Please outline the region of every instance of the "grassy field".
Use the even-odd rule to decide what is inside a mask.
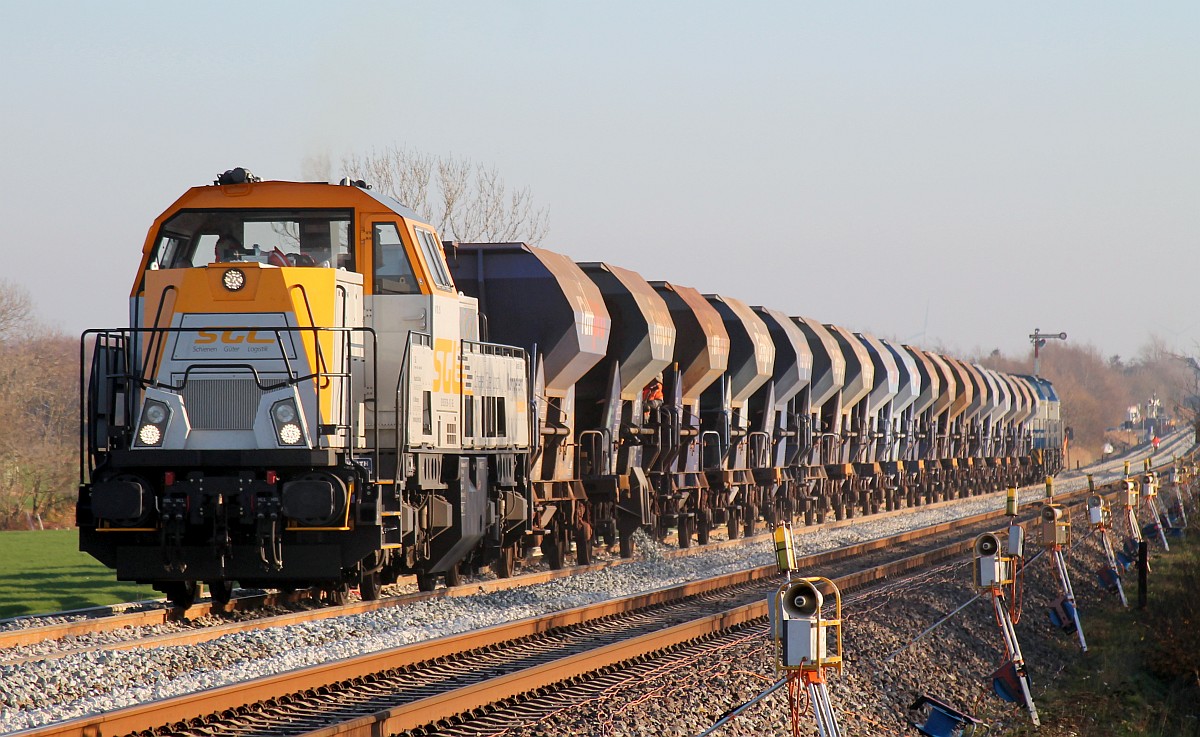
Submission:
[[[162,597],[150,587],[117,582],[114,573],[88,555],[78,551],[78,531],[72,530],[14,531],[0,532],[0,618]]]
[[[1200,529],[1191,528],[1186,540],[1172,539],[1170,553],[1155,558],[1149,580],[1147,609],[1138,610],[1136,580],[1132,573],[1126,576],[1132,609],[1114,607],[1089,611],[1085,620],[1089,652],[1057,678],[1049,694],[1038,702],[1039,710],[1054,715],[1040,730],[1022,729],[1017,734],[1046,737],[1200,737]]]

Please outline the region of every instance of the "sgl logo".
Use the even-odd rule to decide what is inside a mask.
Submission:
[[[294,338],[284,324],[274,325],[268,323],[284,321],[277,319],[268,321],[267,325],[254,328],[242,327],[225,327],[215,320],[206,324],[197,319],[184,321],[184,328],[192,327],[187,322],[201,322],[192,330],[184,329],[176,333],[173,359],[185,361],[198,360],[216,360],[281,359],[285,352],[289,359],[295,359]],[[242,315],[239,320],[244,327],[246,316]],[[228,316],[219,316],[229,320]]]
[[[194,342],[195,345],[210,345],[218,342],[229,345],[235,345],[244,343],[253,344],[273,344],[277,342],[273,335],[264,338],[259,336],[259,331],[255,330],[245,331],[227,330],[219,332],[202,330],[197,332],[197,337]]]

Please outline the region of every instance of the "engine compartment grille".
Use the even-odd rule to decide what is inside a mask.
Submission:
[[[192,377],[183,387],[182,395],[192,428],[200,430],[253,430],[254,421],[263,392],[253,379],[201,379]]]

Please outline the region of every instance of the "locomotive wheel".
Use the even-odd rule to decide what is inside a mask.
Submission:
[[[515,571],[516,551],[515,546],[506,546],[501,548],[498,556],[490,565],[491,569],[498,578],[508,578],[512,577]]]
[[[436,587],[437,577],[433,574],[427,574],[419,573],[416,574],[418,590],[422,592],[426,592],[433,591]]]
[[[730,541],[739,537],[740,520],[737,509],[726,510],[727,524],[727,536]]]
[[[707,509],[703,509],[698,511],[696,515],[696,527],[697,541],[699,545],[705,545],[709,544],[712,527],[712,518],[711,511]]]
[[[380,599],[381,583],[381,578],[379,570],[368,573],[363,573],[359,588],[360,596],[363,601],[372,601]]]
[[[462,582],[461,563],[457,563],[446,571],[444,575],[447,587],[451,587],[461,585]]]
[[[681,515],[678,518],[677,524],[678,542],[678,548],[683,549],[690,548],[692,543],[693,523],[693,517],[689,515]]]
[[[745,508],[744,535],[748,537],[755,534],[758,509],[756,505],[752,504],[748,504]]]
[[[195,602],[199,588],[197,582],[193,581],[183,581],[181,582],[169,582],[163,585],[161,589],[171,603],[173,607],[180,609],[186,609],[191,607]]]
[[[232,597],[233,585],[233,581],[206,581],[213,603],[223,607],[229,603]]]

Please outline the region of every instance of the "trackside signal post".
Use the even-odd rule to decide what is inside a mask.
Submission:
[[[1181,480],[1184,474],[1182,469],[1177,462],[1170,472],[1169,481],[1172,490],[1174,501],[1170,510],[1174,518],[1172,522],[1173,526],[1178,532],[1177,534],[1182,535],[1182,530],[1187,527],[1188,522]]]
[[[1155,472],[1147,470],[1142,479],[1141,494],[1144,504],[1150,513],[1153,528],[1156,532],[1165,551],[1170,551],[1158,505],[1158,478]],[[1150,462],[1147,458],[1147,469]]]
[[[804,714],[803,699],[807,695],[819,737],[840,737],[841,734],[825,683],[825,672],[832,669],[840,673],[842,668],[841,598],[839,588],[830,580],[823,577],[809,577],[791,580],[791,572],[795,567],[790,528],[781,525],[775,532],[777,559],[789,578],[768,600],[776,670],[785,672],[788,689],[793,737],[811,734],[811,727],[801,726],[801,718]],[[833,617],[828,619],[826,599],[832,597]]]
[[[1005,647],[1006,661],[992,676],[994,692],[1006,701],[1015,702],[1020,698],[1024,702],[1034,726],[1040,726],[1040,721],[1031,693],[1028,675],[1015,630],[1013,617],[1010,611],[1005,592],[1006,587],[1015,594],[1017,577],[1016,569],[1023,552],[1023,541],[1020,535],[1009,535],[1007,551],[1000,538],[994,533],[985,533],[977,538],[973,544],[974,562],[973,569],[976,586],[990,595],[997,622],[1000,626]]]
[[[1043,548],[1050,554],[1055,566],[1062,589],[1062,595],[1054,604],[1050,611],[1051,621],[1066,632],[1077,634],[1082,651],[1087,652],[1086,640],[1083,632],[1063,550],[1070,546],[1071,538],[1071,524],[1068,510],[1060,505],[1048,504],[1043,507],[1041,514],[1041,531]]]
[[[1099,536],[1106,560],[1106,567],[1101,569],[1098,573],[1099,580],[1103,588],[1117,592],[1123,606],[1128,607],[1128,603],[1119,572],[1111,537],[1108,535],[1112,528],[1111,512],[1107,504],[1099,494],[1091,493],[1087,500],[1089,522],[1092,528]],[[1090,473],[1088,477],[1089,489],[1094,492],[1094,483]]]
[[[1040,349],[1045,346],[1047,339],[1067,340],[1067,332],[1051,333],[1041,333],[1040,328],[1035,328],[1034,333],[1028,336],[1034,349],[1034,362],[1033,373],[1035,377],[1039,375],[1040,363]]]
[[[1128,478],[1128,462],[1126,462],[1126,477],[1124,481],[1124,489],[1121,493],[1120,497],[1129,531],[1124,550],[1118,553],[1118,559],[1123,568],[1127,568],[1134,563],[1138,548],[1143,541],[1137,510],[1139,503],[1139,493],[1137,485],[1132,478]]]

